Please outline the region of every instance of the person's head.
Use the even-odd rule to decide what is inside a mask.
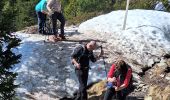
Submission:
[[[92,50],[96,49],[97,45],[95,41],[90,41],[89,44],[88,42],[86,46],[89,51],[94,51]]]
[[[121,70],[127,69],[126,68],[126,64],[124,60],[120,59],[117,60],[115,66],[116,64],[116,69]]]

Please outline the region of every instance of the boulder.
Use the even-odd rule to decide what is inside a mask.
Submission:
[[[147,96],[145,96],[145,100],[170,100],[170,85],[166,86],[167,87],[162,87],[158,85],[152,85],[154,86],[150,86],[149,89]]]
[[[102,81],[101,81],[95,84],[90,88],[87,90],[88,94],[88,100],[103,100],[104,94],[104,93],[106,90],[106,80]]]
[[[155,66],[153,69],[153,75],[158,76],[162,74],[167,74],[165,72],[167,68],[168,67],[166,63],[160,63],[156,65]]]

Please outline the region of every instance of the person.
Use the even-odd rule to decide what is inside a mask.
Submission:
[[[104,100],[112,100],[113,97],[116,97],[116,99],[121,100],[125,100],[127,95],[129,91],[128,92],[128,87],[130,86],[129,82],[130,83],[132,75],[132,70],[130,66],[125,63],[126,62],[120,59],[116,61],[116,64],[112,64],[112,65],[109,71],[107,81],[108,81],[107,84],[107,88],[106,92],[104,96]]]
[[[45,10],[47,10],[46,6],[47,4],[47,0],[41,0],[35,7],[36,15],[37,13],[38,23],[38,30],[40,34],[46,34],[45,30],[44,29],[46,19],[46,15],[49,13]]]
[[[93,50],[95,50],[97,46],[95,41],[91,41],[85,45],[80,45],[76,47],[73,51],[71,55],[72,59],[73,66],[74,64],[75,66],[75,72],[79,82],[79,90],[77,96],[75,100],[87,100],[88,96],[87,98],[87,92],[86,90],[88,78],[89,67],[90,69],[89,64],[90,59],[92,62],[96,62],[96,60],[97,60],[103,55],[103,51],[102,49],[99,55],[95,57],[93,54]]]
[[[47,4],[47,8],[50,13],[51,11],[52,16],[51,14],[52,20],[52,28],[53,38],[58,39],[65,39],[64,33],[65,19],[61,11],[61,2],[58,0],[48,0]],[[61,22],[60,27],[60,31],[61,31],[59,35],[58,32],[56,29],[57,25],[56,22],[57,24],[57,19]]]
[[[162,2],[161,1],[157,1],[154,9],[158,11],[166,11],[166,9]]]

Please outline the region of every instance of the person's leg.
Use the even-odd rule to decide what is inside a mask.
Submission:
[[[40,12],[36,12],[38,20],[38,32],[41,33],[42,33],[42,13]]]
[[[76,68],[75,72],[78,79],[79,85],[79,90],[77,96],[75,100],[81,100],[82,94],[83,81],[82,76],[83,73],[82,70],[77,70]]]
[[[54,12],[54,14],[52,14],[52,31],[53,35],[56,35],[57,37],[58,31],[56,31],[57,25],[57,16],[58,16],[57,12]]]
[[[104,99],[102,100],[112,100],[112,99],[115,94],[115,92],[114,88],[107,88],[106,93],[105,91]]]
[[[65,39],[64,34],[64,29],[65,23],[65,19],[62,13],[58,13],[58,17],[56,18],[60,21],[61,25],[60,23],[60,30],[62,32],[58,35],[63,39]]]
[[[43,14],[42,12],[42,33],[45,34],[46,34],[44,27],[45,28],[46,17],[46,14]]]
[[[87,87],[88,75],[88,71],[90,70],[86,69],[84,71],[83,69],[82,82],[83,80],[82,89],[82,100],[87,100],[88,96],[87,95],[87,89],[86,91]]]
[[[124,94],[120,91],[118,91],[117,94],[117,99],[120,100],[126,100],[126,95]]]

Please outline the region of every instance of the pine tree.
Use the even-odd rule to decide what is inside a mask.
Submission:
[[[15,10],[15,0],[1,0],[0,3],[0,23],[0,100],[12,100],[12,99],[15,95],[15,89],[17,86],[18,85],[14,84],[14,80],[16,79],[17,73],[13,72],[12,71],[13,66],[18,63],[19,63],[19,58],[20,60],[21,56],[20,54],[15,54],[14,51],[15,48],[20,45],[20,39],[17,39],[14,35],[10,34],[10,32],[15,30],[16,28],[14,23],[15,21],[15,15],[16,17]]]
[[[13,49],[20,45],[20,39],[18,39],[14,36],[9,34],[1,33],[0,38],[1,36],[0,41],[0,99],[5,100],[11,100],[15,95],[15,89],[17,86],[18,85],[14,85],[14,80],[16,79],[17,73],[11,71],[11,70],[15,64],[19,63],[19,58],[20,60],[21,56],[20,54],[16,55],[13,51]]]

